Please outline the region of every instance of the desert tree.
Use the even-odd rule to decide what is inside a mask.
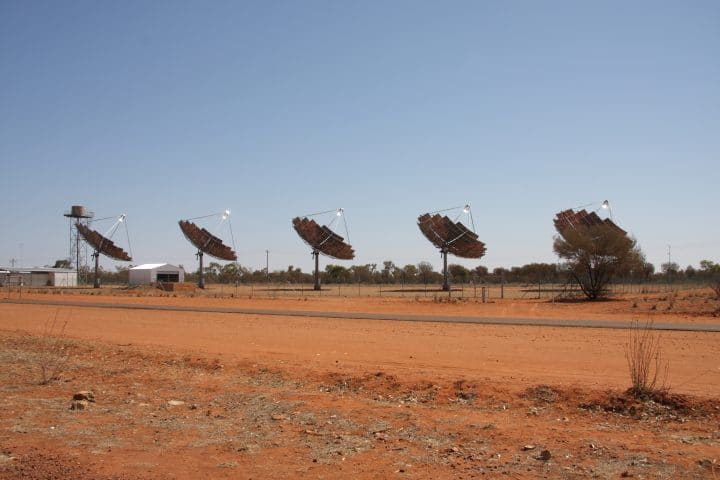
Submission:
[[[352,272],[345,267],[339,265],[327,264],[325,270],[324,274],[326,283],[348,283],[350,279]]]
[[[419,271],[416,266],[412,264],[408,264],[403,267],[403,278],[405,283],[411,283],[415,282],[418,276]]]
[[[720,300],[720,264],[714,262],[709,260],[702,260],[700,263],[700,268],[699,275],[707,281],[714,292],[718,300]]]
[[[427,284],[430,279],[434,276],[434,269],[432,265],[428,262],[424,261],[417,264],[418,274],[421,279],[422,279],[423,283]]]
[[[470,270],[463,266],[458,264],[448,264],[448,270],[454,282],[461,283],[466,283],[470,278]]]
[[[62,268],[67,269],[71,268],[71,266],[70,259],[60,259],[55,261],[53,268]]]
[[[489,275],[489,271],[487,267],[480,265],[476,267],[470,272],[474,279],[475,278],[479,278],[483,279]]]
[[[353,281],[359,283],[368,283],[372,282],[373,277],[373,273],[377,265],[371,264],[366,264],[364,265],[354,265],[349,268],[350,273],[351,272]]]
[[[396,265],[390,260],[386,260],[388,261],[383,261],[383,268],[381,272],[382,283],[393,283],[396,278],[394,275],[397,269]]]
[[[614,276],[624,276],[631,275],[642,269],[645,263],[645,258],[635,240],[609,220],[588,225],[584,223],[566,224],[556,223],[556,229],[559,234],[555,236],[553,248],[556,254],[567,263],[565,265],[571,278],[576,281],[587,298],[593,300],[603,297],[607,291],[607,286]]]
[[[706,275],[720,274],[720,265],[710,260],[705,259],[700,261],[700,272]]]
[[[243,277],[250,274],[249,270],[236,262],[231,262],[226,264],[221,267],[218,273],[218,281],[221,283],[239,283]]]
[[[223,267],[217,262],[210,262],[204,269],[206,278],[208,283],[214,283],[218,281],[219,274]]]
[[[675,262],[666,262],[661,265],[661,270],[664,276],[669,279],[672,278],[677,277],[680,272],[682,272],[680,265]]]

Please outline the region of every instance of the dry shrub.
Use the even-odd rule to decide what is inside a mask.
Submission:
[[[636,319],[631,325],[629,342],[626,346],[625,355],[631,379],[632,386],[628,392],[636,398],[652,398],[660,392],[667,392],[666,382],[669,365],[662,357],[660,334],[653,329],[653,321],[649,320],[642,324]]]
[[[637,398],[630,389],[622,393],[609,391],[579,403],[580,408],[592,411],[603,411],[625,415],[639,420],[646,419],[651,419],[667,421],[684,421],[688,418],[707,418],[715,415],[716,409],[712,401],[700,400],[682,395],[670,393],[666,390],[658,390],[642,398]]]
[[[327,391],[351,392],[355,393],[366,392],[381,394],[397,393],[402,386],[398,379],[393,375],[378,371],[378,372],[367,374],[361,377],[347,376],[340,373],[331,372],[326,377],[330,385],[326,385],[322,388]]]
[[[68,355],[65,349],[64,335],[65,329],[72,313],[71,311],[64,320],[59,320],[59,311],[56,310],[55,315],[50,319],[46,320],[43,330],[42,339],[39,350],[40,385],[46,385],[58,379],[60,374],[65,367],[68,361]]]
[[[532,401],[537,404],[551,404],[556,402],[561,396],[562,392],[556,388],[543,384],[532,387],[528,387],[524,392],[522,396],[527,399]]]
[[[716,298],[716,300],[720,300],[720,280],[718,280],[716,281],[710,285],[711,288],[715,294]]]

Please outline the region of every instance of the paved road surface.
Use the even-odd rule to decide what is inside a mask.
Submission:
[[[37,300],[0,299],[0,304],[21,304],[55,306],[64,306],[86,308],[100,308],[163,311],[173,311],[207,313],[215,313],[288,316],[322,318],[424,322],[464,323],[496,325],[514,325],[560,327],[628,329],[632,327],[630,321],[596,320],[545,319],[539,318],[514,318],[422,315],[377,313],[285,310],[215,307],[205,306],[201,307],[112,303],[103,303]],[[663,322],[655,322],[652,328],[658,330],[712,332],[720,332],[720,325],[667,323]]]

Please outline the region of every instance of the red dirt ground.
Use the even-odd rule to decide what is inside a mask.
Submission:
[[[448,324],[4,304],[0,303],[0,359],[5,367],[0,374],[0,478],[135,479],[208,478],[716,478],[720,473],[720,333],[661,332],[662,353],[669,365],[666,395],[640,401],[623,393],[630,386],[625,354],[629,330]],[[442,302],[421,298],[220,298],[156,296],[72,295],[72,301],[162,304],[266,309],[451,315],[658,321],[718,325],[717,302],[704,293],[682,292],[671,298],[635,296],[610,302],[554,303],[544,300]],[[91,389],[95,399],[82,410],[70,410],[73,393]],[[65,295],[23,293],[23,298],[57,300]]]

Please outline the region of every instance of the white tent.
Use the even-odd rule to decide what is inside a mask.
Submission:
[[[136,285],[163,282],[173,283],[178,282],[184,282],[184,277],[185,273],[183,268],[165,263],[156,263],[152,264],[145,264],[134,267],[129,270],[129,285]]]

